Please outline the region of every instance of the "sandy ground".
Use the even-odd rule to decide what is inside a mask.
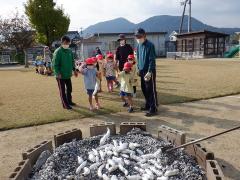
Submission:
[[[82,119],[32,127],[6,131],[0,132],[0,179],[6,179],[19,161],[21,160],[21,153],[25,151],[46,139],[52,139],[54,134],[74,128],[80,128],[86,138],[89,134],[89,124],[105,121],[114,121],[118,126],[121,121],[143,121],[147,122],[148,131],[152,132],[153,134],[157,133],[158,126],[162,124],[185,131],[190,138],[197,138],[212,134],[235,126],[240,124],[240,95],[236,96],[231,96],[189,103],[178,104],[163,106],[159,108],[160,111],[158,116],[150,118],[145,118],[141,112],[137,112],[132,114],[123,113],[119,113]],[[212,139],[203,143],[209,151],[214,152],[216,157],[220,164],[227,179],[235,180],[240,179],[240,130]]]

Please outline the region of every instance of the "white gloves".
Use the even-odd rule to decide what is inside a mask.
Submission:
[[[150,81],[151,77],[152,77],[152,73],[150,72],[148,72],[144,77],[145,82],[146,81]]]

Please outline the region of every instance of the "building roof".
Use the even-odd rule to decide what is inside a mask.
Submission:
[[[94,36],[113,36],[117,35],[118,37],[119,34],[130,35],[134,35],[134,32],[128,32],[124,33],[94,33]],[[152,35],[163,34],[167,34],[167,32],[146,32],[147,35]]]
[[[206,30],[202,30],[200,31],[196,31],[184,33],[178,34],[177,37],[184,36],[192,35],[207,34],[215,35],[222,36],[229,36],[229,34],[221,33],[222,32],[217,32]]]

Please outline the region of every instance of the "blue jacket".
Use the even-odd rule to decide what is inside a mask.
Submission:
[[[137,63],[139,71],[144,71],[151,72],[156,70],[156,58],[155,47],[153,43],[152,43],[148,40],[147,40],[142,44],[138,44],[137,49],[137,59],[138,63]]]

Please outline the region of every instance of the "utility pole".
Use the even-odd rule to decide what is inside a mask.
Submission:
[[[84,42],[83,31],[83,27],[80,28],[81,40],[81,60],[84,61]]]
[[[183,1],[185,2],[181,2],[181,5],[185,6],[184,7],[181,19],[180,27],[179,32],[180,35],[182,32],[182,30],[184,19],[185,14],[186,6],[188,0]]]
[[[182,30],[184,22],[185,13],[187,4],[189,4],[189,8],[188,21],[188,32],[191,32],[192,30],[192,25],[191,10],[191,0],[183,0],[185,1],[181,2],[181,5],[184,6],[183,12],[182,14],[180,26],[179,30],[179,34],[183,33],[182,32]]]
[[[188,23],[188,32],[191,32],[192,30],[192,26],[191,13],[191,0],[189,0],[189,10]]]

